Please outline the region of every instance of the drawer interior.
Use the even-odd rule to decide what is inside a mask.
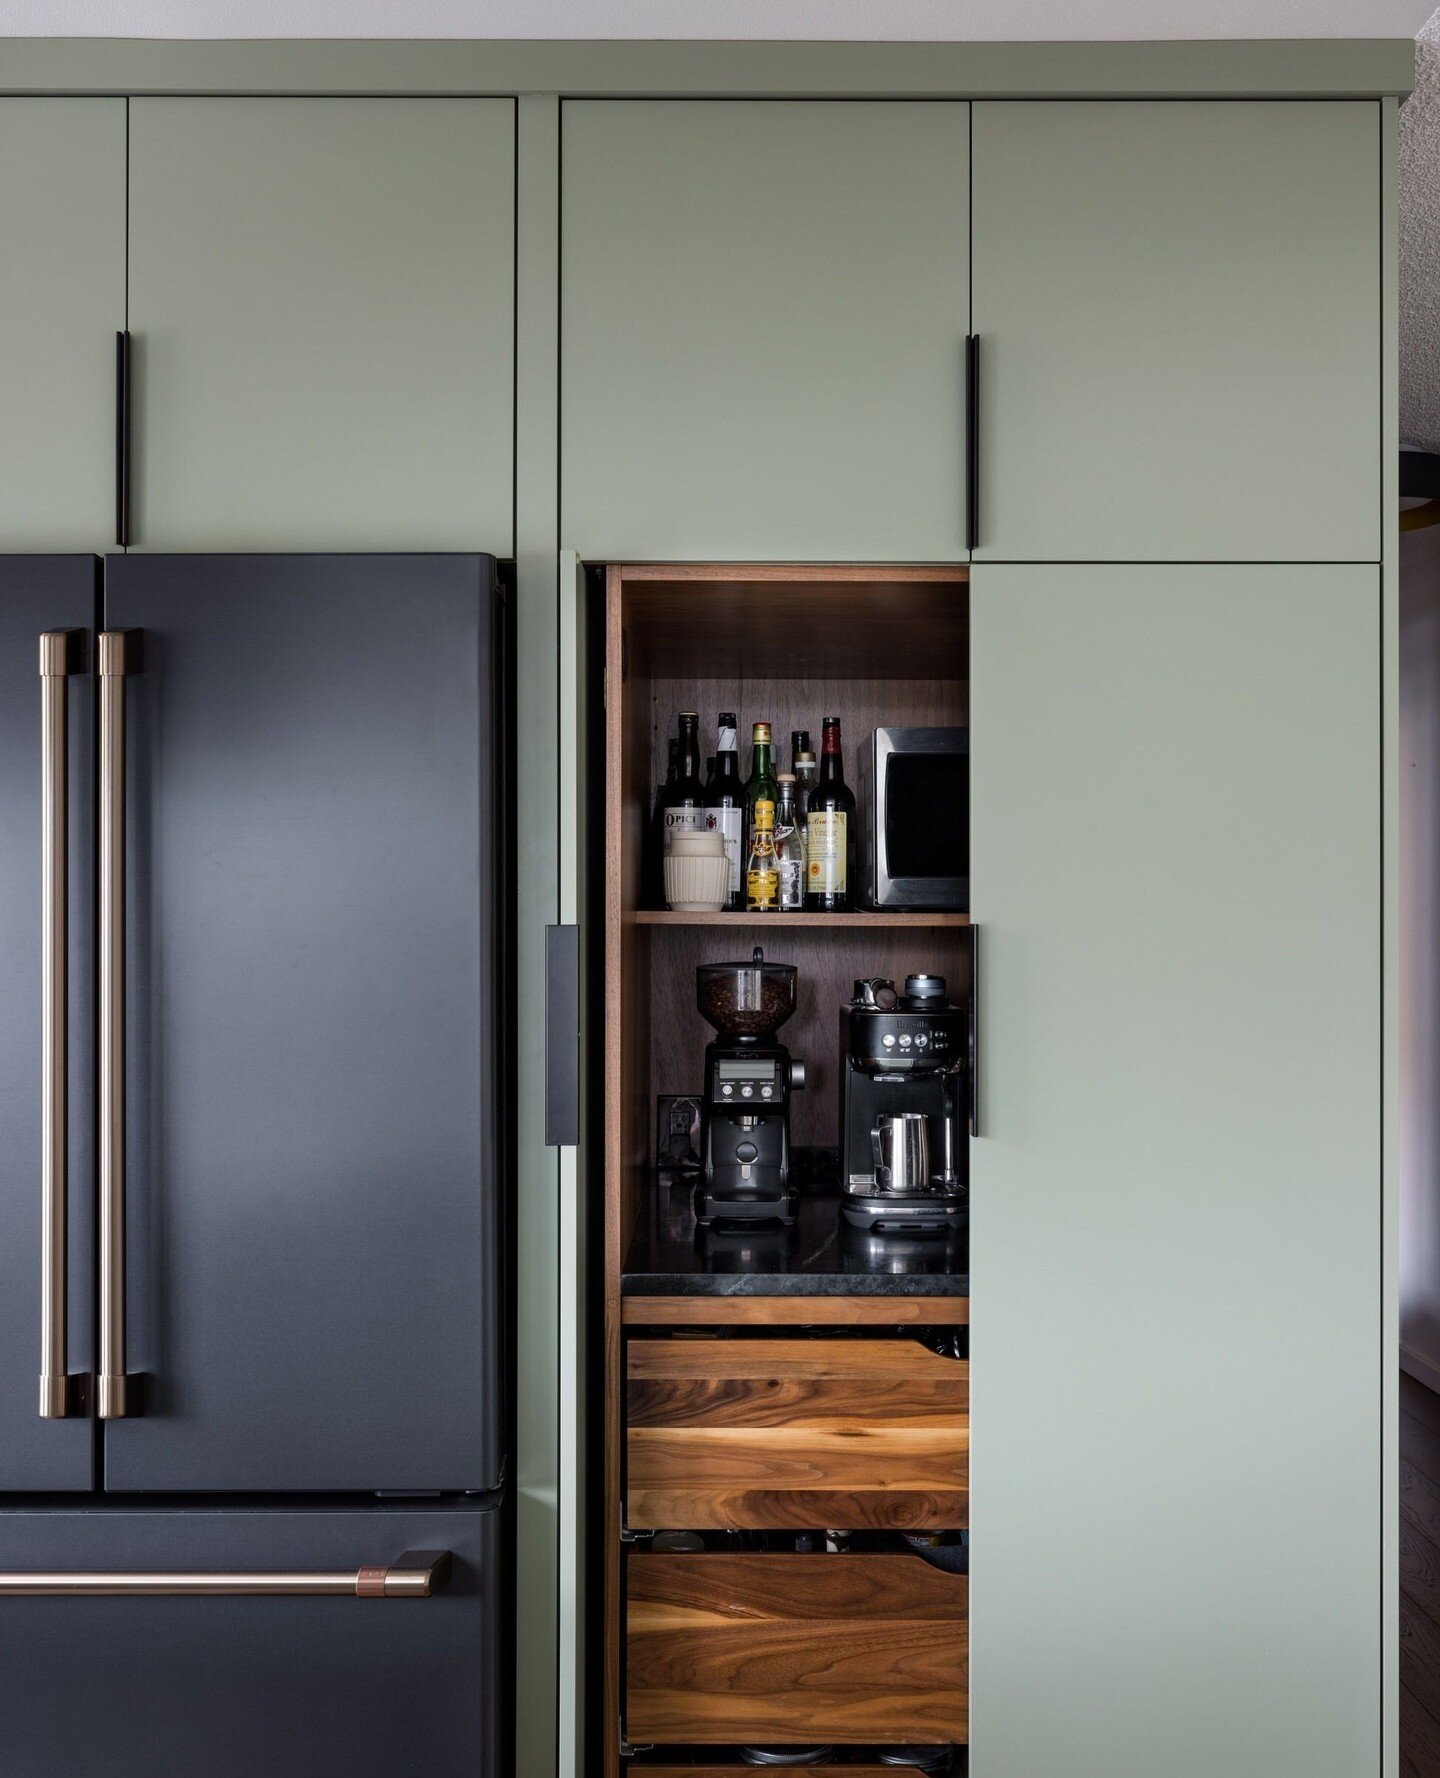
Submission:
[[[715,1744],[745,1743],[929,1744],[965,1742],[968,1728],[968,1581],[907,1554],[631,1554],[627,1561],[626,1734],[632,1742]]]
[[[968,1524],[968,1362],[938,1355],[915,1341],[899,1339],[632,1339],[627,1346],[626,1522],[641,1529],[876,1529],[912,1531],[962,1529]]]

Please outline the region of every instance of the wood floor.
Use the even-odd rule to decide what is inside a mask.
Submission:
[[[1401,1778],[1440,1778],[1440,1397],[1402,1373],[1400,1400],[1400,1652]]]

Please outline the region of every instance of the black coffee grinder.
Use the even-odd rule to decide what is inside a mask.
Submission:
[[[720,1036],[706,1046],[701,1181],[697,1189],[697,1222],[705,1228],[717,1223],[771,1222],[789,1226],[795,1222],[795,1195],[790,1187],[789,1095],[804,1086],[804,1066],[773,1038],[796,1008],[797,972],[793,966],[766,962],[758,946],[751,961],[699,965],[696,972],[698,1010]]]

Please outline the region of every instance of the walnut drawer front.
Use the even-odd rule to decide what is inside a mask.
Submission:
[[[748,1742],[961,1743],[968,1733],[968,1577],[946,1573],[906,1554],[804,1555],[634,1554],[628,1557],[626,1735],[632,1741],[703,1744]]]
[[[881,1529],[914,1531],[964,1528],[968,1523],[968,1362],[939,1356],[912,1340],[638,1340],[628,1342],[626,1511],[629,1527],[645,1529]]]

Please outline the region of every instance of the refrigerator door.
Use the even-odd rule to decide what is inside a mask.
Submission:
[[[98,607],[98,561],[92,556],[0,556],[0,1490],[86,1490],[93,1485],[94,1429],[78,1400],[50,1404],[81,1410],[60,1418],[40,1416],[42,1289],[42,1135],[47,1087],[43,1076],[42,809],[47,750],[54,791],[68,800],[66,880],[49,885],[68,929],[63,1009],[68,1069],[54,1071],[53,1088],[66,1091],[65,1140],[55,1145],[65,1164],[68,1208],[64,1271],[52,1267],[57,1305],[67,1297],[65,1369],[74,1376],[90,1369],[93,1161],[92,775],[93,679],[84,669],[54,675],[45,696],[65,699],[65,760],[60,761],[58,711],[48,750],[42,735],[41,633],[80,631],[82,649],[66,648],[64,666],[86,668]],[[54,1224],[57,1261],[61,1228]]]
[[[294,1773],[311,1778],[393,1778],[405,1772],[432,1778],[499,1778],[498,1512],[471,1509],[401,1510],[373,1506],[347,1510],[45,1510],[0,1512],[0,1656],[5,1702],[0,1718],[0,1770],[19,1775],[105,1774],[105,1778],[152,1778],[161,1773],[204,1773],[206,1778],[249,1778]],[[97,1579],[178,1571],[271,1575],[381,1567],[409,1549],[449,1551],[450,1578],[431,1597],[275,1596],[5,1597],[7,1579],[91,1570]]]
[[[474,556],[296,557],[111,557],[105,568],[105,628],[142,631],[136,667],[125,677],[127,906],[125,912],[125,1417],[105,1420],[104,1477],[111,1491],[489,1490],[499,1483],[498,1217],[496,1001],[498,618],[493,559]]]

